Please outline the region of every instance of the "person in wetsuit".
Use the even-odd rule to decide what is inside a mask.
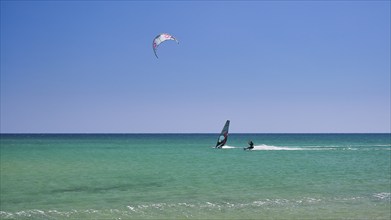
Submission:
[[[254,144],[250,139],[249,143],[248,141],[249,147],[245,148],[245,150],[252,150],[254,148]]]

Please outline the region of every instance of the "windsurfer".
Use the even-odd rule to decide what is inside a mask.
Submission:
[[[216,148],[221,148],[226,144],[228,137],[228,133],[230,121],[228,120],[227,120],[218,138],[217,143],[215,147]]]

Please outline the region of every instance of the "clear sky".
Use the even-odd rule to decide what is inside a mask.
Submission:
[[[220,132],[226,120],[231,119],[231,132],[255,133],[348,132],[390,132],[390,92],[390,1],[213,1],[146,1],[1,1],[1,133],[23,132],[88,133],[156,133],[185,132],[199,133]],[[158,34],[165,32],[172,34],[181,42],[178,46],[174,41],[164,43],[159,47],[157,60],[152,50],[152,40]]]

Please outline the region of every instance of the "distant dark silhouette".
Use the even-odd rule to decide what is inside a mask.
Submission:
[[[252,150],[254,148],[254,144],[251,140],[249,142],[248,141],[249,147],[243,149],[246,150]]]

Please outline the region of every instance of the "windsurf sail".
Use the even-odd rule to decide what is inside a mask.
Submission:
[[[230,121],[228,120],[227,120],[218,138],[217,143],[215,148],[219,148],[223,147],[226,143],[228,138],[228,133]]]
[[[156,57],[158,58],[157,51],[159,45],[165,41],[170,40],[176,41],[179,44],[178,40],[173,36],[169,34],[165,33],[163,33],[158,35],[154,38],[152,46]]]

